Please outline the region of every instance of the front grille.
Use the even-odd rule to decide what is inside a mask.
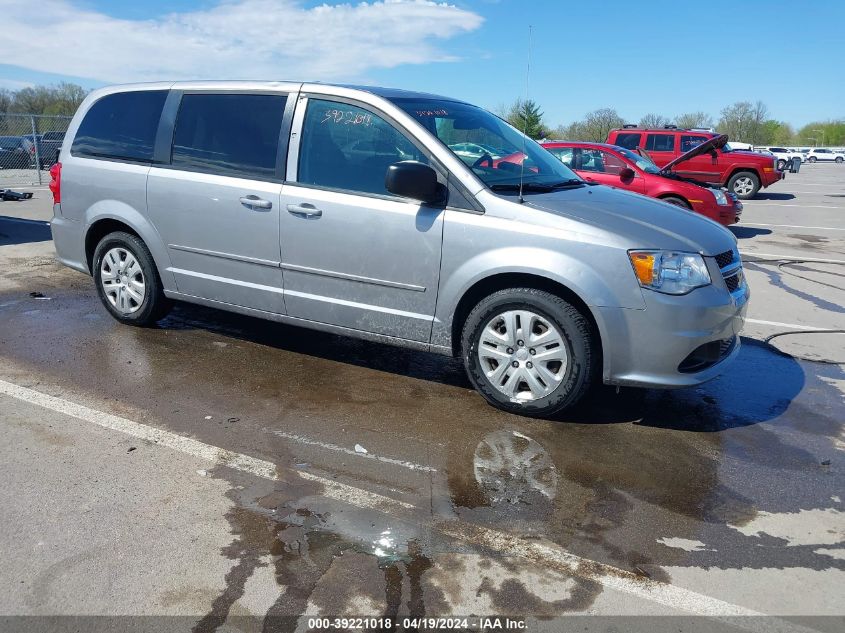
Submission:
[[[694,373],[711,367],[724,359],[733,351],[737,340],[736,335],[732,337],[703,344],[697,348],[685,358],[678,367],[678,371],[682,373]]]
[[[725,282],[730,293],[734,293],[739,287],[741,283],[742,277],[742,272],[737,272],[737,273],[725,278]]]
[[[720,254],[715,257],[717,263],[720,269],[724,268],[734,261],[734,254],[733,250],[729,250]]]

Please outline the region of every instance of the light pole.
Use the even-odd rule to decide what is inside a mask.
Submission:
[[[822,146],[823,148],[825,144],[824,139],[824,130],[816,129],[812,130],[812,131],[821,133],[822,137]]]
[[[817,142],[817,139],[813,137],[805,137],[809,140],[813,141],[813,146],[816,147],[817,145],[816,140]]]

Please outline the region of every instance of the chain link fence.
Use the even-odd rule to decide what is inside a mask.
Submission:
[[[68,116],[37,115],[13,113],[0,113],[0,190],[16,186],[25,186],[46,185],[50,180],[48,170],[57,160],[64,138],[72,117]]]

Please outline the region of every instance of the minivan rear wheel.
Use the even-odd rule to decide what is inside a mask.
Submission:
[[[760,181],[758,177],[755,173],[746,171],[741,171],[732,176],[728,184],[728,189],[738,196],[737,197],[744,200],[752,198],[756,195],[760,188]]]
[[[148,326],[154,324],[169,312],[171,304],[164,294],[162,285],[153,259],[144,242],[134,235],[124,232],[114,232],[105,236],[96,247],[92,263],[92,271],[99,298],[113,317],[123,323],[139,326]]]
[[[482,300],[467,317],[462,336],[462,354],[465,367],[472,384],[489,403],[508,412],[535,417],[550,417],[580,400],[592,384],[598,360],[590,322],[579,310],[559,296],[533,288],[512,288],[496,292]]]

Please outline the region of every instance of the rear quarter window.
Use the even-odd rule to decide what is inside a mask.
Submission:
[[[156,134],[163,106],[168,94],[166,90],[113,93],[102,97],[87,112],[75,136],[71,149],[71,155],[108,158],[144,162],[152,162]]]
[[[633,150],[640,147],[641,137],[641,133],[619,133],[616,138],[616,142],[614,144],[625,148]]]

